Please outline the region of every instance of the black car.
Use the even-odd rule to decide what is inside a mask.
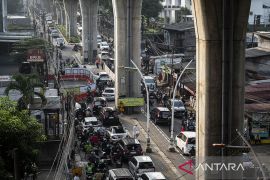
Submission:
[[[181,118],[185,117],[186,111],[186,109],[184,103],[180,100],[179,99],[175,99],[174,102],[174,117],[181,117]],[[173,104],[173,99],[170,99],[170,100],[166,102],[166,106],[172,113],[173,106],[172,108]]]
[[[103,107],[100,112],[99,114],[99,118],[103,125],[106,126],[116,126],[120,124],[120,123],[117,110],[115,108],[111,107]]]
[[[107,103],[106,98],[102,97],[95,97],[92,103],[92,111],[93,113],[91,114],[96,115],[100,114],[99,113],[102,108],[107,106]]]
[[[126,138],[121,140],[120,140],[117,145],[117,147],[121,153],[123,160],[127,160],[134,156],[138,156],[143,155],[143,153],[142,148],[140,143],[137,139],[131,138]]]
[[[170,125],[171,121],[171,113],[168,108],[164,107],[157,107],[153,109],[150,113],[150,119],[152,119],[155,124],[160,123],[162,123]]]

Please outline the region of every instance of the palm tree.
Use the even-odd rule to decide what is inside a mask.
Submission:
[[[9,91],[12,90],[17,90],[21,92],[22,96],[18,101],[18,107],[20,110],[27,109],[27,106],[32,103],[34,99],[34,95],[36,95],[41,98],[43,106],[45,103],[46,105],[46,99],[44,95],[40,93],[34,91],[34,87],[39,87],[43,88],[44,86],[40,81],[40,80],[37,75],[34,74],[28,75],[17,74],[12,77],[15,81],[13,81],[9,84],[5,90],[5,94],[8,95]]]

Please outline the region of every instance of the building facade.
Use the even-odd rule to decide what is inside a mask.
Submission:
[[[248,22],[250,25],[254,25],[254,21],[256,25],[270,25],[270,1],[268,0],[252,0],[251,3],[249,18]]]

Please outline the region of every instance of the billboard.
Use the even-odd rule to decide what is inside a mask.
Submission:
[[[30,62],[44,62],[45,56],[45,55],[43,51],[44,50],[38,49],[31,49],[27,51],[27,61]]]

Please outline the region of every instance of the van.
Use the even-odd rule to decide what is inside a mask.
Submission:
[[[129,164],[129,169],[130,171],[134,176],[136,178],[140,177],[143,173],[148,172],[155,172],[155,167],[152,160],[149,156],[135,156],[133,157],[132,157],[128,164]]]
[[[156,86],[157,88],[156,83],[156,81],[153,77],[149,76],[144,76],[145,81],[146,84],[149,89],[149,92],[150,94],[155,92],[156,90]],[[141,81],[141,90],[143,91],[145,88],[144,82],[142,79]]]
[[[124,180],[122,179],[129,180],[134,180],[134,178],[128,169],[124,168],[119,168],[117,169],[113,169],[109,170],[108,174],[106,178],[106,180]]]
[[[176,146],[179,147],[183,154],[188,155],[190,154],[190,151],[193,146],[195,149],[196,143],[196,132],[188,131],[183,131],[178,134],[180,135],[177,135],[175,139],[176,143]]]

